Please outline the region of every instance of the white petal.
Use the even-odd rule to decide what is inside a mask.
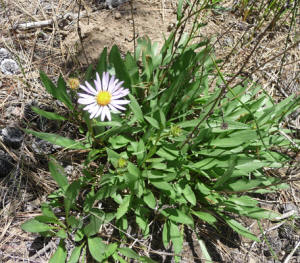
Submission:
[[[112,74],[110,81],[109,80],[108,91],[109,91],[112,89],[110,88],[116,86],[114,84],[115,80],[115,76],[113,75]]]
[[[128,104],[131,102],[128,100],[114,100],[114,99],[110,102],[114,102],[112,103],[120,105]]]
[[[118,111],[111,103],[109,104],[108,105],[108,106],[111,110],[113,113],[120,113],[119,109]]]
[[[92,109],[98,109],[98,107],[99,107],[97,103],[93,103],[93,104],[88,105],[83,108],[83,110],[89,111],[90,112],[94,110]]]
[[[124,96],[128,95],[129,93],[129,89],[125,89],[121,88],[120,89],[114,90],[112,94],[114,95],[123,94],[124,94]]]
[[[110,105],[111,105],[118,109],[122,110],[126,110],[126,108],[121,106],[117,104],[114,104],[112,100],[110,103]]]
[[[122,84],[123,86],[124,81],[120,81],[119,83],[115,85],[111,92],[113,93],[114,92],[121,88]]]
[[[82,98],[95,98],[95,95],[88,94],[82,93],[78,93],[78,96]]]
[[[94,112],[89,112],[91,113],[90,118],[92,118],[90,119],[95,118],[100,115],[100,113],[102,109],[102,107],[98,107],[100,108],[96,108],[92,111]]]
[[[97,92],[101,91],[102,90],[102,86],[100,81],[99,83],[98,80],[94,80],[95,85]]]
[[[101,112],[100,117],[101,121],[104,121],[105,117],[105,113],[104,108]]]
[[[98,116],[100,116],[101,112],[103,111],[103,107],[100,107],[95,116],[96,119]]]
[[[100,83],[101,86],[101,80],[99,75],[97,71],[96,74],[96,79],[98,83]]]
[[[85,80],[86,87],[93,93],[91,94],[96,94],[97,92],[94,87],[90,86],[92,85],[86,81]]]
[[[120,94],[112,95],[111,98],[113,100],[115,100],[123,97],[127,95],[123,95],[122,93]]]
[[[93,108],[89,111],[90,115],[90,119],[93,119],[94,117],[97,113],[99,109],[95,107]]]
[[[108,89],[109,81],[109,74],[108,72],[104,72],[102,78],[102,87],[103,91],[106,91]]]
[[[91,104],[95,102],[95,98],[91,97],[89,98],[79,98],[78,101],[79,104]]]
[[[91,90],[83,85],[80,85],[80,88],[84,90],[86,92],[90,94],[94,95],[96,91],[94,90],[95,89]]]
[[[103,111],[109,121],[111,121],[111,115],[108,107],[106,105],[103,109]]]

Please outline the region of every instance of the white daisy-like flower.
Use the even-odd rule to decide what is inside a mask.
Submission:
[[[93,87],[86,80],[85,85],[80,85],[80,88],[87,93],[78,93],[79,97],[78,102],[80,104],[86,105],[83,109],[90,113],[90,119],[96,118],[101,115],[101,121],[104,121],[106,117],[111,122],[111,112],[118,113],[122,110],[127,110],[122,106],[131,102],[129,100],[119,99],[129,94],[129,90],[122,87],[124,82],[119,80],[114,77],[116,76],[110,76],[108,72],[104,72],[101,80],[98,73],[96,73],[95,88]]]

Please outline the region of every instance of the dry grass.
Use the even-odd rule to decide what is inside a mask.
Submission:
[[[2,0],[0,14],[0,48],[7,48],[22,69],[18,75],[11,76],[0,73],[1,84],[0,91],[0,127],[19,124],[22,118],[25,105],[34,99],[42,104],[52,105],[51,98],[46,94],[39,80],[39,70],[43,70],[55,80],[60,73],[66,77],[77,68],[74,59],[81,60],[82,56],[77,30],[77,17],[78,7],[76,1],[70,0],[29,1],[25,0],[14,1]],[[38,158],[25,143],[21,152],[6,149],[18,165],[8,178],[1,179],[0,184],[1,209],[0,216],[0,262],[47,262],[56,244],[45,247],[46,243],[34,244],[35,236],[24,232],[19,228],[23,222],[39,213],[40,204],[55,187],[46,166],[37,168]],[[286,14],[278,22],[276,26],[264,34],[259,45],[241,72],[243,76],[251,75],[251,79],[259,82],[268,93],[279,100],[293,93],[299,94],[300,44],[285,52],[297,39],[300,22],[299,14],[293,27],[289,29],[290,14]],[[199,18],[208,25],[201,29],[199,38],[212,37],[217,57],[225,61],[223,71],[229,74],[235,74],[251,53],[259,35],[268,25],[270,21],[265,21],[258,28],[243,20],[240,15],[228,11],[216,13],[210,12]],[[82,1],[86,11],[82,13],[81,22],[83,38],[83,44],[87,49],[89,59],[93,60],[105,45],[119,44],[122,51],[132,50],[133,44],[128,39],[132,38],[129,7],[125,5],[117,10],[103,10],[92,1]],[[136,8],[134,14],[136,21],[136,29],[139,36],[146,34],[152,39],[162,41],[161,31],[167,33],[167,29],[175,20],[174,10],[176,1],[168,0],[148,2],[144,0],[134,2]],[[292,181],[290,191],[278,193],[275,205],[287,203],[293,203],[300,206],[299,181]],[[238,259],[253,260],[264,258],[256,244],[247,244],[238,251]],[[218,241],[216,245],[225,262],[236,262],[229,247]],[[16,29],[18,25],[33,22],[34,27],[26,30]],[[299,172],[295,170],[288,176],[292,179],[299,179]],[[77,167],[71,177],[80,175],[80,160]],[[225,6],[232,6],[231,1],[226,1]],[[48,26],[41,26],[43,21],[48,21]],[[64,151],[57,155],[64,159]],[[122,15],[121,19],[117,18],[116,11]],[[124,27],[128,28],[126,34],[122,33]],[[300,128],[296,117],[296,129]],[[265,229],[272,227],[265,225]],[[70,12],[70,16],[64,15]],[[76,156],[76,152],[71,155]]]

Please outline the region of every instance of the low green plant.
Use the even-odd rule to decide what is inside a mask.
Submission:
[[[48,197],[49,202],[42,205],[42,215],[23,223],[22,229],[46,236],[56,236],[61,240],[50,262],[77,262],[90,256],[99,263],[113,259],[117,262],[126,262],[126,257],[142,262],[154,262],[151,258],[141,255],[143,249],[141,245],[129,247],[130,237],[127,233],[129,225],[135,224],[145,239],[150,236],[153,221],[162,225],[162,243],[167,249],[171,243],[178,263],[184,240],[184,227],[194,230],[196,223],[200,221],[216,227],[218,222],[225,223],[238,233],[252,240],[260,240],[236,219],[234,215],[258,219],[271,219],[279,215],[275,212],[261,208],[251,194],[275,191],[286,186],[278,178],[266,175],[265,169],[282,167],[289,159],[277,149],[290,146],[290,141],[280,133],[290,133],[278,124],[299,105],[299,98],[292,96],[276,104],[262,88],[254,83],[243,81],[238,85],[229,85],[219,69],[209,40],[194,44],[192,35],[175,34],[185,20],[183,14],[185,7],[180,0],[178,7],[178,26],[165,42],[161,49],[147,38],[139,38],[134,55],[128,52],[123,58],[117,46],[113,46],[109,53],[104,49],[95,68],[91,65],[86,72],[86,79],[92,86],[97,72],[101,77],[103,72],[108,72],[124,82],[122,87],[129,89],[130,107],[123,115],[112,114],[111,121],[101,121],[97,119],[90,119],[88,114],[73,103],[64,80],[60,77],[56,86],[42,71],[40,77],[47,91],[55,98],[64,103],[69,110],[69,116],[62,116],[35,108],[36,112],[49,119],[60,121],[67,119],[78,125],[83,136],[81,140],[75,140],[58,135],[26,130],[31,134],[67,149],[83,149],[88,151],[82,176],[78,179],[67,179],[62,167],[52,158],[49,162],[49,169],[59,188]],[[105,242],[100,229],[107,223],[119,231],[119,241]],[[67,239],[73,243],[74,248],[69,258],[65,245]],[[89,167],[91,161],[98,165],[96,170]]]

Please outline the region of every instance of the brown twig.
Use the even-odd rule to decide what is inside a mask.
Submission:
[[[87,65],[89,65],[89,61],[87,57],[85,49],[83,43],[83,38],[81,34],[81,29],[79,24],[80,20],[80,15],[81,5],[82,7],[81,3],[81,0],[77,0],[78,7],[77,22],[77,32],[80,42],[83,53],[86,61]]]

